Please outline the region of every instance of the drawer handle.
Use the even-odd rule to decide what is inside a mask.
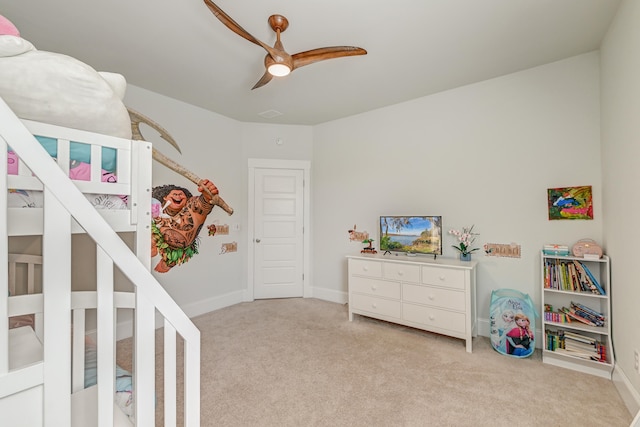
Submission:
[[[429,294],[428,299],[431,301],[435,300],[435,296],[434,295],[430,295]]]
[[[372,306],[373,309],[377,309],[377,304],[373,303]]]
[[[368,271],[368,267],[366,266],[365,266],[363,267],[363,271],[366,271],[364,272]]]
[[[435,318],[435,316],[433,315],[429,315],[429,320],[433,321]]]
[[[372,291],[376,291],[377,290],[377,286],[373,285],[372,284],[371,289]]]
[[[398,271],[398,275],[401,276],[403,276],[404,272],[402,271]]]
[[[439,280],[444,281],[446,279],[444,275],[440,275],[442,276],[439,276]]]

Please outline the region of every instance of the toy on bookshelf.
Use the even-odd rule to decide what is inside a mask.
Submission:
[[[601,258],[603,254],[602,248],[592,239],[582,239],[576,242],[572,248],[572,254],[577,257],[582,257],[586,259],[590,259],[597,260]]]

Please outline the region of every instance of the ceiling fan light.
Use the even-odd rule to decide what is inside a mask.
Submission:
[[[288,75],[291,71],[291,69],[287,66],[283,64],[279,64],[275,63],[277,64],[273,64],[268,67],[268,72],[273,76],[280,77]]]

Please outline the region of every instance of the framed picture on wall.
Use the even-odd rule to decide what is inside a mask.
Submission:
[[[575,187],[554,188],[548,189],[548,208],[549,220],[570,219],[584,219],[589,220],[593,219],[592,190],[592,186],[581,186]]]

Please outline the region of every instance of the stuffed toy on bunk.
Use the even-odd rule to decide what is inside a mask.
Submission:
[[[20,36],[18,29],[6,18],[0,15],[0,96],[20,118],[130,139],[132,135],[130,118],[126,107],[123,102],[126,86],[126,81],[123,75],[113,73],[99,72],[83,62],[63,54],[37,50],[30,42]]]

